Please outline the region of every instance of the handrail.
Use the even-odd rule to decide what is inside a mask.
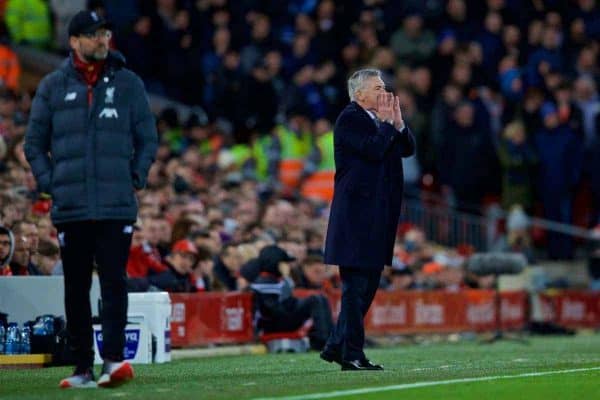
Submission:
[[[430,192],[421,191],[417,194],[408,192],[405,196],[405,201],[412,201],[421,203],[421,199],[431,204],[426,207],[438,214],[451,211],[461,218],[473,218],[485,223],[489,223],[490,217],[484,217],[458,211],[452,207],[441,205],[447,202],[443,197]],[[528,226],[533,226],[574,237],[587,240],[595,240],[596,238],[592,232],[588,229],[573,225],[558,222],[542,218],[527,216]],[[494,211],[494,219],[501,219],[508,218],[509,213],[499,208]],[[485,215],[485,210],[482,210],[482,214]]]

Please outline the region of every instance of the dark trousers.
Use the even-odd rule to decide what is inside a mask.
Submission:
[[[340,355],[342,359],[348,361],[366,359],[363,350],[365,340],[364,327],[364,318],[368,311],[379,285],[382,269],[364,269],[349,267],[340,267],[340,274],[342,285],[341,309],[336,325],[332,331],[325,347],[325,351]]]
[[[101,315],[103,344],[101,357],[115,361],[122,361],[125,342],[124,332],[127,319],[127,311],[126,268],[132,236],[131,223],[126,221],[82,221],[57,225],[63,265],[65,293],[65,306],[70,345],[78,370],[92,367],[94,358],[90,292],[94,263],[97,267],[101,289],[102,305]]]
[[[314,321],[311,329],[308,334],[310,340],[311,348],[318,350],[322,350],[333,326],[331,310],[328,299],[322,295],[312,295],[305,298],[298,299],[294,299],[293,303],[289,305],[289,313],[284,319],[264,322],[259,326],[266,332],[285,332],[297,330],[310,318]]]

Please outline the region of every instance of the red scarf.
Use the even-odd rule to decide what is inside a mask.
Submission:
[[[79,72],[84,79],[88,86],[88,104],[91,104],[92,100],[92,88],[98,80],[100,75],[103,70],[105,64],[105,60],[95,61],[87,63],[80,59],[77,53],[73,53],[74,55],[73,60],[75,69]]]
[[[79,56],[74,52],[74,64],[75,68],[83,77],[85,81],[88,85],[94,86],[96,83],[103,69],[106,60],[95,61],[87,63],[79,58]]]

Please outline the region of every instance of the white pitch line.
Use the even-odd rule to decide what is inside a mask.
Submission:
[[[402,390],[425,387],[462,383],[508,379],[515,379],[560,374],[595,371],[600,370],[600,367],[585,368],[549,371],[539,372],[525,373],[514,375],[503,375],[455,379],[439,381],[427,381],[379,387],[374,387],[354,389],[321,393],[317,393],[293,396],[273,397],[257,398],[253,400],[305,400],[329,398],[344,396],[366,394],[389,391]]]

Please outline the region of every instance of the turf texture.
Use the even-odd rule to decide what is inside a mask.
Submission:
[[[178,360],[167,364],[135,365],[136,378],[130,383],[116,389],[58,389],[58,381],[71,373],[71,369],[65,367],[25,370],[0,370],[0,399],[193,399],[232,399],[236,400],[273,397],[320,398],[337,391],[336,399],[442,399],[446,400],[503,399],[551,400],[558,399],[600,399],[600,333],[570,337],[529,337],[529,344],[502,341],[491,344],[480,344],[473,342],[445,343],[422,345],[405,345],[387,348],[367,349],[367,356],[375,362],[385,364],[384,372],[341,372],[338,366],[321,361],[317,353],[293,354],[253,355]],[[548,372],[578,369],[574,372],[544,374]],[[416,383],[425,385],[421,387],[408,387]],[[534,376],[524,376],[531,373],[541,373]],[[347,392],[361,389],[365,392]]]

